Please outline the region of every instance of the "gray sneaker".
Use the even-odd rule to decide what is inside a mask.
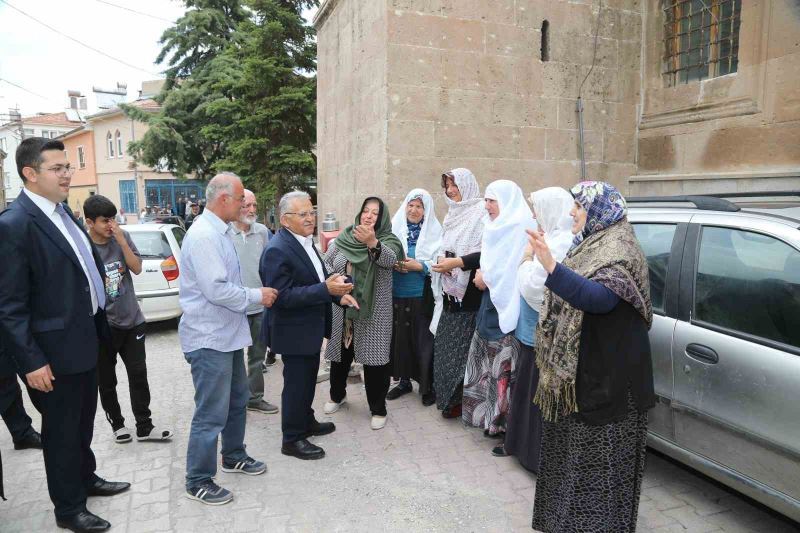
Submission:
[[[208,505],[223,505],[233,500],[233,495],[230,491],[218,486],[213,480],[209,480],[191,489],[187,489],[186,496],[188,499],[195,500]]]
[[[249,457],[244,460],[235,462],[229,462],[223,459],[222,466],[222,471],[230,473],[242,473],[248,475],[259,475],[265,473],[267,470],[267,466],[262,462]]]
[[[247,410],[260,412],[267,414],[275,414],[279,412],[279,408],[276,406],[267,402],[262,399],[258,399],[260,400],[248,402],[247,406]]]

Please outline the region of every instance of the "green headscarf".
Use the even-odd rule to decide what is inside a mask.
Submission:
[[[378,267],[370,260],[367,246],[356,239],[353,233],[354,227],[360,224],[360,218],[365,205],[370,201],[377,201],[380,206],[378,220],[375,226],[375,234],[382,247],[388,247],[394,252],[398,260],[405,259],[405,254],[400,240],[394,235],[388,210],[386,205],[379,197],[370,197],[365,199],[352,225],[347,227],[336,239],[336,245],[352,266],[352,275],[354,287],[353,294],[361,309],[351,307],[346,310],[346,318],[353,320],[367,320],[371,319],[374,304],[376,271]]]

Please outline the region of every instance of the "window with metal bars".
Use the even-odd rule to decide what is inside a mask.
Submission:
[[[724,75],[736,72],[738,67],[738,59],[741,0],[662,0],[664,16],[664,41],[663,76],[667,87]]]

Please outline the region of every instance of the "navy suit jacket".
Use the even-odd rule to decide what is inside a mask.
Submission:
[[[332,303],[338,303],[339,299],[330,295],[324,282],[320,282],[315,268],[302,245],[287,229],[281,229],[269,242],[261,257],[259,271],[263,286],[277,289],[278,296],[271,308],[265,309],[262,326],[262,339],[273,352],[283,355],[304,355],[317,354],[320,350],[323,338],[330,338],[332,318]],[[323,261],[322,265],[324,277],[328,275]]]
[[[110,334],[104,310],[93,313],[89,283],[77,257],[69,243],[55,225],[27,195],[23,193],[0,216],[0,255],[3,259],[0,269],[0,333],[6,356],[12,356],[19,373],[23,375],[49,364],[54,374],[76,374],[96,368],[100,338],[107,339]],[[99,256],[89,239],[95,261],[89,268],[97,268],[105,281],[105,276]],[[72,218],[71,210],[67,207],[66,212]]]

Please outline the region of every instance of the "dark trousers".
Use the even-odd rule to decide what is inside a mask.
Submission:
[[[319,352],[314,354],[298,355],[292,355],[282,354],[284,385],[281,398],[282,403],[281,416],[281,422],[283,437],[283,443],[292,443],[307,437],[311,427],[316,422],[312,405],[315,394],[317,374],[319,369]]]
[[[22,392],[15,374],[14,376],[0,377],[0,414],[10,433],[14,442],[18,442],[24,439],[35,431],[32,426],[32,421],[25,411],[23,401]]]
[[[391,363],[379,366],[363,365],[366,391],[368,402],[372,416],[387,416],[386,396],[389,389],[391,368]],[[333,402],[340,402],[345,398],[348,373],[354,357],[354,344],[347,348],[342,347],[340,362],[331,361],[330,376],[330,397]]]
[[[150,392],[147,377],[145,342],[145,323],[130,329],[111,328],[111,342],[101,342],[98,364],[98,375],[100,400],[106,416],[114,431],[124,427],[125,422],[118,399],[116,388],[117,384],[116,370],[117,354],[121,358],[127,372],[131,405],[136,422],[137,436],[147,436],[153,428],[149,406],[150,402]]]
[[[87,487],[98,479],[94,472],[96,468],[95,458],[90,446],[93,435],[93,426],[97,403],[97,372],[95,368],[83,373],[67,375],[56,375],[52,391],[47,393],[28,388],[32,402],[42,417],[42,430],[43,454],[49,493],[55,507],[56,518],[65,518],[86,510]]]

